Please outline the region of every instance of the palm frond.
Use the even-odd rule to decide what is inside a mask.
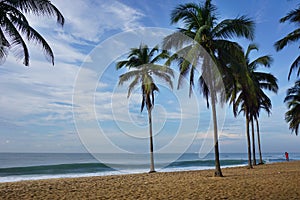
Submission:
[[[236,42],[220,39],[217,39],[213,41],[213,47],[217,50],[218,54],[218,60],[225,64],[232,63],[230,64],[236,65],[240,65],[241,62],[244,62],[244,56],[242,47]]]
[[[289,95],[285,97],[284,102],[288,103],[290,107],[290,101],[291,102],[295,102],[300,100],[299,94],[289,94]],[[292,106],[294,104],[292,103],[291,103]]]
[[[180,21],[182,21],[186,24],[189,25],[191,22],[194,23],[194,21],[197,21],[197,12],[200,8],[200,6],[198,4],[194,3],[189,3],[185,4],[181,4],[174,9],[171,13],[171,22],[172,24],[177,23]]]
[[[292,10],[284,17],[280,19],[280,23],[283,23],[289,20],[290,22],[299,23],[300,23],[300,7],[299,7],[296,9]]]
[[[154,54],[158,52],[159,50],[159,46],[157,45],[150,50],[152,51],[150,51],[148,56],[151,58],[155,55]],[[148,48],[147,45],[146,48]]]
[[[125,60],[117,62],[116,67],[117,70],[122,68],[126,66],[128,62],[128,60]]]
[[[260,103],[259,101],[259,107],[257,108],[255,108],[255,116],[259,117],[259,111],[261,108],[265,110],[269,116],[271,113],[272,106],[271,99],[261,90],[260,89],[259,96],[260,98],[259,99]]]
[[[32,13],[39,16],[42,15],[48,16],[51,17],[56,17],[57,19],[57,23],[58,23],[63,26],[65,21],[64,17],[63,16],[59,10],[48,0],[16,0],[4,0],[1,2],[3,2],[16,8],[19,9],[25,13]]]
[[[163,39],[163,43],[162,48],[168,50],[173,48],[177,49],[181,49],[185,43],[186,44],[190,43],[194,40],[193,39],[192,37],[188,37],[187,35],[180,32],[175,32],[167,36]]]
[[[295,82],[294,86],[288,89],[287,92],[286,96],[284,100],[284,102],[287,102],[295,100],[297,101],[297,99],[300,103],[300,80],[299,80]]]
[[[244,16],[242,16],[235,19],[228,19],[224,20],[217,25],[214,29],[213,32],[215,37],[219,38],[223,38],[244,37],[248,39],[253,40],[254,38],[254,22],[250,19]]]
[[[259,87],[263,89],[266,89],[275,93],[277,93],[278,89],[277,78],[270,73],[259,72],[255,72],[254,74],[255,78],[258,82]]]
[[[299,40],[300,38],[300,28],[297,29],[293,31],[283,38],[279,40],[274,44],[276,51],[280,51],[281,50],[285,47],[291,43],[292,43]]]
[[[285,113],[285,121],[289,123],[289,127],[297,136],[298,134],[299,127],[300,121],[300,80],[299,80],[295,82],[294,86],[287,90],[287,94],[284,100],[285,104],[286,103],[289,110]]]
[[[291,75],[293,71],[298,69],[297,74],[298,77],[300,74],[300,56],[298,56],[294,62],[292,64],[290,68],[290,70],[288,76],[288,80],[290,80]]]
[[[235,118],[241,111],[245,111],[245,106],[246,104],[245,100],[248,101],[245,98],[245,96],[243,92],[240,92],[237,96],[237,97],[233,104],[233,111]],[[241,107],[240,111],[237,110],[239,110],[239,106]]]
[[[255,50],[258,51],[258,45],[253,43],[249,45],[248,46],[247,50],[245,54],[245,58],[248,58],[251,51]]]
[[[254,70],[259,66],[261,66],[270,67],[273,61],[273,58],[269,55],[264,55],[266,56],[262,56],[256,59],[249,64],[249,66],[250,66],[252,70]]]
[[[0,48],[0,64],[4,63],[8,54],[10,46],[9,42],[6,38],[0,26],[0,45],[1,43]]]
[[[170,56],[169,52],[166,50],[162,50],[162,52],[153,58],[150,62],[151,63],[155,63],[165,59],[168,59]],[[152,54],[151,58],[153,56]]]
[[[121,85],[125,84],[123,83],[126,82],[136,77],[137,76],[139,76],[140,72],[140,70],[131,70],[133,71],[129,71],[121,75],[120,75],[119,79],[119,83],[117,84]]]
[[[26,44],[22,37],[19,33],[17,29],[15,27],[10,21],[7,17],[3,17],[2,20],[2,27],[4,30],[9,36],[9,38],[11,41],[10,43],[11,49],[16,57],[23,60],[24,65],[27,66],[29,65],[29,52]]]
[[[132,48],[130,49],[130,53],[127,58],[138,57],[142,57],[142,53],[141,53],[143,46],[142,48],[142,43],[139,48]]]
[[[139,82],[140,78],[140,77],[141,76],[137,75],[128,87],[128,91],[127,98],[129,98],[132,92],[135,88]]]
[[[27,36],[28,41],[32,41],[36,44],[40,44],[48,61],[51,61],[52,65],[54,65],[54,55],[49,45],[43,37],[34,29],[21,19],[14,16],[10,16],[11,20],[19,30]]]
[[[193,66],[192,65],[188,60],[181,58],[183,59],[179,59],[178,61],[180,73],[178,81],[177,89],[179,89],[181,87],[182,83],[182,82],[186,77],[188,74],[188,73]]]
[[[206,100],[207,106],[208,109],[209,107],[209,100],[210,92],[208,86],[205,81],[203,76],[200,76],[199,80],[198,81],[200,86],[199,88],[201,93],[202,93]]]
[[[154,72],[156,72],[157,71],[161,73],[165,73],[165,74],[174,78],[174,72],[170,67],[166,66],[158,65],[159,64],[154,64],[150,63],[152,64],[147,65],[147,70],[151,72],[149,73]]]
[[[168,75],[162,72],[158,71],[153,71],[153,74],[168,84],[171,89],[173,89],[173,85],[172,78]]]
[[[300,120],[300,104],[298,104],[300,103],[296,104],[286,112],[285,116],[285,120],[289,123],[289,129],[291,129],[293,133],[294,131],[296,135],[298,135]]]
[[[172,62],[177,62],[177,64],[179,67],[182,62],[186,57],[186,56],[193,46],[191,45],[187,45],[189,46],[186,46],[182,48],[181,48],[167,59],[165,63],[165,65],[170,66]]]

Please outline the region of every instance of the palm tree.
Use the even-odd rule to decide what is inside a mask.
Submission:
[[[248,168],[252,168],[251,153],[251,144],[249,128],[250,118],[251,120],[250,114],[250,110],[251,104],[255,102],[253,94],[255,94],[252,85],[253,83],[248,73],[243,70],[243,74],[238,71],[236,71],[231,65],[231,71],[235,73],[232,74],[233,79],[231,84],[226,83],[227,90],[226,91],[228,94],[227,100],[231,104],[232,102],[233,107],[233,111],[235,118],[239,113],[243,112],[246,119],[246,136],[247,142],[248,162]],[[238,67],[236,68],[242,67],[237,65]]]
[[[272,106],[270,98],[266,95],[265,94],[262,90],[259,91],[262,92],[258,94],[262,94],[258,97],[259,102],[258,103],[258,107],[253,109],[254,111],[252,115],[253,115],[252,124],[254,119],[256,121],[256,124],[257,138],[259,154],[260,159],[259,164],[264,164],[262,157],[261,145],[260,136],[259,122],[258,118],[259,118],[260,109],[263,109],[268,113],[266,114],[270,115]]]
[[[172,69],[168,68],[167,66],[163,66],[156,63],[165,59],[169,58],[169,53],[164,50],[160,52],[157,46],[150,50],[147,45],[141,44],[139,48],[132,48],[126,60],[118,62],[116,66],[117,70],[127,66],[128,71],[119,77],[119,85],[121,85],[125,82],[132,80],[129,86],[128,91],[128,98],[136,86],[141,83],[142,94],[141,113],[146,105],[148,113],[149,130],[150,138],[150,173],[155,171],[154,165],[153,146],[152,123],[152,110],[154,106],[154,92],[159,90],[158,86],[155,83],[153,76],[160,79],[164,81],[172,88],[172,77],[174,77]]]
[[[227,19],[217,23],[219,20],[216,16],[216,7],[211,2],[211,0],[207,0],[202,4],[190,3],[178,5],[171,13],[171,23],[174,24],[182,22],[183,26],[178,29],[178,31],[168,36],[164,40],[164,48],[169,49],[174,48],[178,50],[177,53],[187,52],[187,54],[190,59],[182,59],[174,54],[172,59],[179,61],[180,75],[178,84],[178,88],[181,85],[183,77],[188,76],[189,73],[190,87],[190,96],[194,83],[197,64],[202,61],[203,65],[199,70],[202,74],[199,78],[199,84],[202,92],[207,101],[207,106],[209,106],[209,97],[211,106],[214,126],[214,141],[215,163],[215,176],[222,176],[219,157],[218,133],[216,107],[217,99],[217,89],[219,83],[215,80],[220,80],[221,77],[216,75],[212,66],[215,65],[222,71],[221,61],[219,60],[218,55],[223,51],[229,53],[232,48],[237,48],[238,44],[227,40],[237,36],[253,39],[254,35],[254,23],[249,19],[244,16],[234,19]],[[201,55],[202,53],[195,54],[199,48],[199,45],[206,50],[209,57]],[[194,42],[187,43],[188,39],[192,39]],[[183,34],[187,39],[179,36]]]
[[[300,120],[300,80],[296,81],[294,86],[287,91],[287,95],[284,101],[285,102],[287,103],[289,109],[285,114],[285,119],[289,124],[289,129],[290,129],[297,135],[298,135]]]
[[[299,7],[295,9],[290,11],[287,15],[280,19],[280,23],[284,23],[284,22],[288,21],[295,24],[298,28],[295,30],[291,32],[283,38],[279,40],[275,43],[275,47],[277,51],[280,51],[281,50],[288,45],[288,44],[297,42],[300,38],[300,29],[299,25],[300,19],[300,5],[297,6]],[[300,74],[300,56],[298,56],[291,66],[290,69],[288,76],[288,80],[290,80],[290,77],[293,70],[297,70],[298,68],[297,75],[298,77]]]
[[[25,66],[29,66],[29,51],[27,45],[24,40],[24,36],[28,41],[31,41],[42,46],[45,55],[48,60],[54,65],[54,55],[49,45],[43,37],[32,27],[31,27],[24,14],[33,14],[39,16],[43,15],[48,16],[52,16],[57,18],[57,23],[63,26],[64,22],[64,17],[56,7],[48,0],[1,0],[0,3],[0,62],[4,62],[10,50],[11,50],[17,58],[22,59]]]
[[[260,159],[259,164],[263,164],[260,136],[259,125],[259,118],[260,110],[262,109],[266,111],[269,116],[271,113],[272,104],[270,99],[264,92],[261,87],[261,83],[258,83],[258,90],[256,94],[257,96],[257,102],[256,107],[254,104],[250,109],[250,115],[252,135],[252,139],[253,143],[252,142],[253,165],[256,165],[255,143],[254,128],[254,121],[256,122],[256,126],[257,138],[259,154]],[[274,81],[274,83],[269,82],[270,86],[274,88],[275,93],[277,92],[278,88],[275,77],[272,77],[272,74],[271,77],[271,81]],[[255,75],[254,73],[254,78],[256,78]],[[262,75],[264,76],[264,72]]]
[[[234,83],[231,83],[228,91],[228,95],[227,99],[233,104],[233,109],[236,117],[237,113],[244,112],[246,119],[246,132],[248,147],[248,167],[252,169],[252,164],[256,165],[255,151],[254,120],[256,120],[257,124],[257,131],[259,147],[260,159],[261,164],[262,162],[261,149],[260,145],[260,141],[259,126],[258,121],[260,109],[265,109],[269,115],[272,104],[270,98],[265,94],[263,90],[268,90],[277,93],[278,89],[277,80],[272,74],[263,72],[258,72],[256,71],[259,66],[270,67],[272,62],[271,56],[267,55],[259,57],[252,61],[251,62],[249,56],[252,50],[258,50],[257,45],[251,43],[248,47],[246,52],[242,54],[243,58],[239,59],[230,66],[233,77]],[[251,145],[249,129],[249,123],[251,123],[252,135],[252,142],[253,164],[251,161]]]

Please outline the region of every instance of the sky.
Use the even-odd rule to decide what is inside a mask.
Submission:
[[[53,66],[46,60],[39,46],[30,43],[30,67],[25,67],[21,61],[10,55],[0,67],[0,152],[118,152],[145,153],[149,152],[148,124],[146,111],[140,113],[141,93],[138,87],[127,100],[127,85],[118,86],[118,78],[125,70],[115,71],[115,63],[125,58],[130,48],[138,47],[141,42],[151,47],[161,43],[163,38],[174,31],[180,24],[170,25],[170,13],[178,4],[191,2],[182,0],[149,1],[145,0],[110,1],[98,0],[53,0],[52,3],[61,11],[65,18],[65,27],[58,26],[53,18],[28,16],[29,23],[44,36],[50,45],[55,55],[55,65]],[[273,108],[270,116],[263,112],[260,115],[261,144],[263,152],[300,152],[300,137],[291,133],[283,117],[288,108],[283,102],[287,90],[297,78],[292,74],[291,82],[287,80],[289,67],[298,54],[298,45],[291,45],[277,53],[272,45],[296,27],[290,23],[280,24],[279,19],[296,6],[299,2],[295,0],[251,0],[247,1],[233,0],[212,0],[218,9],[217,13],[220,20],[246,15],[256,22],[255,40],[236,39],[245,49],[252,41],[259,45],[259,51],[251,53],[251,58],[271,54],[274,60],[271,68],[259,70],[270,72],[278,78],[279,89],[278,94],[267,93],[272,100]],[[176,79],[178,72],[176,65],[172,65],[175,71],[174,90],[169,89],[166,84],[158,81],[160,92],[155,94],[156,100],[153,112],[154,148],[156,152],[168,153],[173,152],[193,152],[208,153],[212,151],[212,125],[211,114],[197,88],[193,91],[193,95],[189,99],[187,87],[176,91]],[[230,104],[218,105],[218,120],[220,143],[220,152],[229,152],[246,153],[245,120],[242,114],[235,119]]]

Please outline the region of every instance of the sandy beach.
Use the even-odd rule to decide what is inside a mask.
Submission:
[[[300,161],[294,161],[256,166],[250,170],[245,167],[227,168],[223,170],[223,178],[212,177],[213,171],[209,170],[195,171],[159,173],[110,176],[79,178],[73,178],[55,179],[32,181],[25,181],[0,184],[0,199],[300,199]]]

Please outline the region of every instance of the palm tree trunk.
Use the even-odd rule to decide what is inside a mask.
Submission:
[[[152,116],[151,111],[152,113],[152,108],[151,108],[149,109],[148,110],[148,114],[149,126],[150,142],[150,169],[149,173],[151,173],[155,172],[154,163],[153,147],[153,141],[152,126]]]
[[[256,165],[256,161],[255,148],[255,141],[254,126],[253,118],[252,116],[251,122],[252,136],[252,147],[253,161],[253,165],[255,166]]]
[[[256,119],[257,132],[258,144],[259,152],[260,160],[259,164],[263,164],[263,162],[261,148],[260,136],[259,127],[258,119]]]
[[[214,143],[215,161],[215,174],[213,174],[217,177],[223,177],[220,165],[219,154],[218,136],[217,118],[216,111],[216,106],[215,102],[216,102],[215,98],[215,94],[213,91],[211,94],[212,113],[213,117],[214,135]]]
[[[250,139],[249,126],[249,117],[247,111],[245,112],[246,114],[246,133],[247,141],[248,157],[248,166],[249,170],[251,168],[254,168],[252,167],[251,158],[251,143]]]

